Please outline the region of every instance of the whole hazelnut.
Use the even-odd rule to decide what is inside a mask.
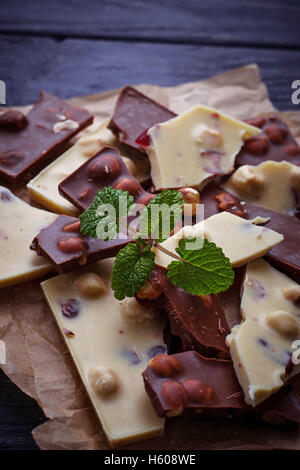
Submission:
[[[257,118],[253,118],[249,120],[247,120],[247,122],[248,124],[253,126],[255,127],[262,128],[266,123],[266,119],[263,117],[255,117]]]
[[[220,146],[222,142],[222,137],[220,132],[214,129],[209,128],[205,128],[200,135],[198,139],[199,142],[203,145],[205,149],[215,149],[215,148]]]
[[[58,242],[58,248],[63,252],[68,253],[72,253],[80,251],[82,252],[87,250],[87,245],[84,239],[80,237],[72,237],[65,240],[62,240]]]
[[[250,195],[254,192],[262,188],[264,184],[264,180],[263,176],[257,173],[254,168],[248,165],[244,165],[235,171],[231,178],[232,185],[241,193]]]
[[[296,286],[294,286],[283,288],[282,292],[285,298],[293,302],[298,302],[300,298],[300,286],[298,285]]]
[[[132,176],[137,177],[138,173],[138,169],[134,162],[129,158],[125,157],[122,157],[122,159],[128,170],[131,174]]]
[[[94,181],[102,181],[108,179],[113,180],[119,175],[120,171],[120,165],[117,159],[112,155],[105,155],[101,154],[91,162],[88,169],[89,175]]]
[[[111,370],[104,366],[96,366],[91,368],[88,372],[88,379],[91,385],[95,392],[102,396],[108,396],[116,392],[119,387],[119,381],[116,374]]]
[[[162,383],[161,392],[163,398],[169,407],[172,409],[173,413],[167,416],[176,416],[182,413],[185,405],[187,402],[187,394],[185,389],[182,384],[173,380],[168,380]]]
[[[271,313],[267,315],[266,320],[267,324],[278,333],[283,336],[287,337],[296,338],[299,333],[299,326],[296,319],[288,312],[282,310],[271,312]]]
[[[200,204],[200,195],[198,191],[196,189],[188,187],[187,187],[179,189],[183,197],[184,203],[183,213],[188,216],[193,216],[196,214],[197,210],[197,205]]]
[[[171,377],[177,374],[182,368],[180,361],[173,355],[161,354],[156,356],[155,356],[150,360],[149,365],[155,372],[158,375],[164,377]]]
[[[264,129],[270,140],[273,144],[280,144],[284,141],[288,134],[288,130],[284,127],[279,125],[273,124],[268,126]]]
[[[129,320],[133,322],[140,323],[154,319],[156,315],[152,310],[147,308],[142,305],[134,298],[126,298],[124,301],[120,302],[120,306],[122,315]]]
[[[162,290],[160,286],[156,285],[153,284],[150,280],[146,280],[143,285],[138,292],[137,295],[138,298],[143,299],[153,300],[158,298],[162,294]]]
[[[101,277],[95,273],[91,272],[87,272],[80,275],[74,280],[74,284],[77,289],[82,296],[89,297],[94,297],[99,296],[105,293],[107,289]]]
[[[269,149],[269,143],[265,135],[260,135],[258,136],[252,136],[246,139],[244,143],[243,150],[254,155],[259,156],[264,155]]]
[[[189,379],[184,381],[183,385],[185,389],[187,392],[189,400],[199,403],[204,403],[210,400],[210,399],[212,395],[212,390],[211,388],[206,386],[201,380],[191,379]]]

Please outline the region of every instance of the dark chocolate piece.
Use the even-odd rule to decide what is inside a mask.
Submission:
[[[108,127],[119,139],[120,144],[124,146],[127,151],[135,151],[144,152],[142,147],[136,143],[136,139],[146,130],[158,123],[166,121],[176,116],[176,114],[140,92],[132,87],[128,86],[122,89],[115,107],[113,115]]]
[[[296,165],[300,165],[300,148],[289,129],[276,115],[271,115],[267,117],[259,117],[248,120],[246,122],[262,129],[262,133],[256,136],[249,137],[244,144],[236,159],[236,166],[247,165],[257,165],[267,160],[271,160],[279,162],[285,160]]]
[[[53,160],[66,150],[69,139],[93,122],[93,118],[87,110],[71,106],[59,98],[41,90],[39,99],[34,105],[30,112],[25,116],[21,113],[17,111],[6,111],[0,118],[0,179],[9,183],[18,183],[30,178],[42,168]],[[60,123],[62,127],[65,121],[65,128],[60,129]]]
[[[147,205],[155,195],[146,192],[128,170],[121,157],[120,153],[116,148],[106,147],[92,158],[88,160],[59,184],[59,192],[79,209],[84,210],[88,209],[93,201],[99,189],[109,186],[119,189],[127,190],[135,199],[136,203]]]
[[[226,336],[230,331],[219,297],[215,295],[203,296],[194,295],[187,293],[182,289],[173,285],[171,281],[167,278],[166,270],[157,266],[151,277],[152,282],[159,285],[162,289],[164,294],[164,299],[160,299],[170,321],[170,325],[172,334],[178,336],[181,340],[183,350],[194,350],[206,356],[211,357],[228,358],[230,357],[228,348],[225,343]]]
[[[59,273],[63,273],[68,272],[77,268],[97,261],[115,256],[121,248],[123,248],[132,238],[121,239],[117,238],[113,240],[105,241],[95,238],[84,236],[80,233],[80,220],[71,216],[60,215],[53,223],[41,231],[35,238],[30,248],[36,250],[38,255],[46,257],[54,266]]]
[[[300,252],[299,248],[300,232],[300,220],[296,217],[285,214],[277,213],[268,209],[256,206],[247,202],[241,201],[235,196],[220,188],[213,184],[209,184],[205,189],[201,195],[201,203],[204,204],[204,211],[205,219],[221,211],[226,210],[250,220],[258,216],[271,219],[263,226],[280,233],[284,236],[284,240],[270,249],[265,258],[271,264],[294,279],[296,282],[300,282]]]
[[[205,358],[192,351],[182,353],[169,356],[164,354],[153,358],[142,375],[144,380],[146,390],[159,417],[165,416],[170,417],[179,415],[183,413],[188,414],[214,415],[227,417],[238,416],[260,416],[273,424],[300,423],[300,399],[294,389],[288,386],[283,388],[276,394],[255,408],[246,404],[244,400],[244,394],[239,384],[231,361]]]

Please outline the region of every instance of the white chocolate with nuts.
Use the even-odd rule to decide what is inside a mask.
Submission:
[[[281,213],[294,214],[296,203],[295,193],[300,194],[300,170],[297,166],[285,161],[280,162],[270,161],[266,161],[256,166],[246,165],[242,166],[236,170],[222,187],[237,196],[241,199],[259,206]]]
[[[110,280],[113,260],[109,259],[98,263],[81,271],[54,277],[41,284],[44,294],[65,341],[109,441],[112,446],[145,439],[163,434],[165,420],[158,418],[144,389],[142,374],[153,354],[164,352],[163,331],[165,320],[159,315],[152,315],[142,321],[135,321],[139,314],[134,315],[135,299],[131,307],[132,316],[124,314],[120,302],[116,300],[110,287]],[[106,287],[105,291],[100,290],[92,296],[86,296],[87,279],[83,278],[83,274],[92,272],[102,280]],[[66,330],[73,332],[71,337],[65,334]],[[71,318],[64,315],[62,311],[66,312]]]
[[[243,139],[247,136],[259,134],[261,130],[208,107],[199,105],[168,121],[153,126],[148,132],[151,142],[150,146],[146,148],[151,164],[151,177],[156,190],[178,188],[186,186],[201,188],[216,175],[227,174],[233,170],[235,158],[243,144]]]
[[[44,258],[36,255],[34,251],[30,250],[30,246],[34,237],[44,228],[56,220],[57,215],[49,212],[32,207],[12,194],[7,188],[0,186],[0,208],[1,216],[0,239],[0,287],[16,284],[40,277],[46,273],[53,270],[52,265]]]
[[[293,351],[292,344],[295,339],[300,338],[300,306],[293,300],[288,299],[284,293],[293,289],[298,290],[299,286],[289,278],[273,268],[263,260],[258,260],[248,264],[243,287],[243,293],[241,303],[242,323],[234,327],[226,340],[229,347],[236,374],[245,394],[245,399],[248,404],[256,406],[278,390],[282,386],[286,373],[286,367],[290,362]]]
[[[162,243],[161,246],[175,254],[180,238],[197,237],[205,238],[209,241],[214,242],[217,246],[221,247],[224,253],[235,267],[245,264],[266,254],[269,249],[283,240],[283,236],[276,232],[267,228],[258,226],[253,224],[249,221],[228,212],[222,212],[212,216],[207,219],[192,226],[185,226],[174,235]],[[169,255],[155,249],[156,256],[155,261],[157,265],[167,268],[168,264],[174,260]],[[199,243],[189,242],[189,249],[200,249]]]

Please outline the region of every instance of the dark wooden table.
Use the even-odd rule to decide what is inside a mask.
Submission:
[[[0,7],[0,79],[7,83],[7,106],[31,103],[36,99],[41,88],[65,98],[103,91],[129,84],[148,83],[162,85],[173,85],[188,81],[200,80],[221,72],[255,61],[260,67],[262,77],[268,88],[271,100],[279,110],[300,109],[291,102],[291,83],[296,79],[300,80],[300,0],[111,0],[2,0]],[[45,419],[37,404],[19,391],[4,374],[0,372],[0,449],[32,449],[37,448],[31,436],[31,430]]]

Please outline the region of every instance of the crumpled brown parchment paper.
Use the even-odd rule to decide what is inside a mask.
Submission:
[[[52,317],[43,299],[39,285],[40,279],[0,290],[0,339],[6,342],[7,363],[1,368],[19,388],[36,400],[50,420],[33,430],[33,437],[41,449],[109,449],[105,436],[95,416],[83,387]],[[300,449],[300,432],[296,430],[285,430],[272,427],[266,424],[237,419],[228,420],[199,418],[175,418],[167,421],[165,436],[124,447],[123,449],[169,450],[174,449]],[[265,87],[260,79],[258,67],[252,64],[200,82],[188,83],[173,87],[161,88],[157,86],[143,85],[137,86],[140,90],[179,113],[199,103],[216,107],[238,118],[245,118],[274,111]],[[86,107],[96,116],[94,127],[108,119],[113,109],[119,90],[69,100],[74,104]],[[300,144],[300,112],[280,113],[292,130]],[[26,199],[26,190],[19,193]]]

